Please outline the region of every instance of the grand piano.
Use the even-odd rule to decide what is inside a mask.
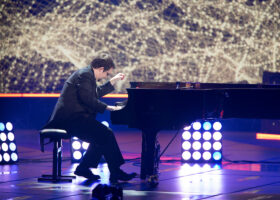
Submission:
[[[250,118],[255,119],[280,119],[280,85],[248,84],[231,84],[209,83],[173,82],[166,83],[152,82],[130,82],[131,88],[127,88],[128,98],[121,110],[111,112],[111,120],[113,124],[118,124],[127,125],[131,128],[136,128],[142,131],[141,174],[140,175],[141,179],[157,177],[157,169],[159,158],[157,138],[157,133],[161,130],[179,130],[197,120],[206,119]]]

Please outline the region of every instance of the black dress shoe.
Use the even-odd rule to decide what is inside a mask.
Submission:
[[[117,182],[119,180],[124,181],[128,181],[136,177],[137,174],[135,173],[127,173],[121,170],[118,170],[118,171],[111,174],[110,177],[110,181],[113,182]]]
[[[74,174],[78,176],[82,176],[90,180],[96,180],[100,179],[100,176],[98,175],[93,174],[90,169],[84,168],[79,168],[79,166],[78,166],[75,171]]]

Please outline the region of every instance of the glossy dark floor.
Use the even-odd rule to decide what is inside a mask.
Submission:
[[[126,183],[122,183],[124,199],[131,199],[135,200],[142,199],[154,200],[159,199],[176,199],[180,200],[197,199],[280,199],[280,141],[259,141],[255,139],[255,133],[247,132],[225,132],[223,143],[223,155],[226,160],[221,165],[201,164],[184,164],[180,162],[180,136],[177,137],[163,156],[160,166],[159,186],[155,187],[150,187],[146,182],[136,178]],[[18,163],[14,165],[0,165],[0,199],[91,199],[92,190],[100,183],[109,184],[109,172],[106,164],[99,165],[98,169],[93,169],[93,171],[102,177],[101,181],[95,182],[89,182],[85,179],[81,177],[77,177],[72,183],[57,183],[59,184],[37,182],[37,178],[42,174],[51,172],[51,161],[52,157],[51,146],[48,147],[46,153],[41,153],[39,149],[39,141],[38,134],[35,130],[25,131],[16,131],[16,139],[20,159]],[[121,149],[127,162],[122,168],[128,172],[135,172],[139,173],[140,167],[140,160],[134,159],[140,157],[141,145],[141,134],[137,131],[124,131],[115,133]],[[72,174],[78,164],[70,164],[69,142],[64,141],[63,170],[63,174]],[[174,132],[160,132],[158,136],[162,149],[166,146],[174,134]],[[229,162],[232,161],[257,161],[255,162]]]

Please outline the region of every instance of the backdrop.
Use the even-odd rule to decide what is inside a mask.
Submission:
[[[280,72],[280,0],[157,0],[33,0],[1,0],[0,7],[0,67],[1,71],[0,82],[0,92],[4,93],[21,92],[60,92],[63,84],[67,77],[74,71],[89,64],[95,53],[101,50],[109,51],[112,55],[119,71],[127,74],[126,80],[118,85],[116,92],[124,92],[130,81],[181,81],[231,83],[243,82],[258,83],[262,82],[262,74],[264,70],[275,72]]]

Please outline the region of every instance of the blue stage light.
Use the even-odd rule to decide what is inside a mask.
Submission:
[[[18,155],[16,153],[13,153],[11,154],[11,158],[15,163],[18,159]]]
[[[204,122],[203,125],[203,129],[207,131],[211,129],[212,127],[211,123],[209,122]]]
[[[222,156],[221,152],[214,152],[213,155],[213,159],[217,161],[221,160]]]
[[[82,153],[79,151],[74,151],[73,155],[74,159],[79,160],[82,158]]]
[[[18,157],[16,160],[15,157],[12,159],[11,160],[12,153],[16,153],[17,157],[17,150],[14,133],[10,132],[13,130],[13,126],[11,122],[3,123],[5,122],[0,122],[0,131],[1,129],[0,136],[0,154],[1,158],[0,160],[0,164],[11,164],[18,160]]]
[[[214,130],[218,131],[221,130],[222,126],[223,125],[219,122],[215,122],[213,125]]]
[[[194,151],[192,156],[194,160],[199,160],[201,157],[201,153],[199,151],[195,151],[195,153]]]
[[[6,128],[8,131],[12,131],[13,127],[12,123],[11,122],[7,122],[6,124]]]
[[[203,135],[203,139],[206,140],[210,140],[212,136],[211,137],[211,133],[207,131],[208,132],[204,132]]]
[[[16,146],[15,143],[11,143],[10,142],[9,147],[11,151],[15,151],[16,150]]]
[[[8,133],[8,138],[10,141],[14,141],[15,137],[13,133],[11,132]]]
[[[107,127],[109,127],[109,123],[106,121],[102,121],[101,123]]]
[[[88,149],[89,143],[85,142],[83,142],[82,145],[83,149],[86,150]]]
[[[215,164],[213,167],[213,169],[221,169],[221,165],[219,164]]]
[[[214,132],[213,137],[213,139],[217,141],[220,140],[221,140],[222,136],[223,135],[219,132]]]
[[[5,126],[4,123],[0,122],[0,131],[4,131],[5,130]]]
[[[192,123],[191,127],[185,128],[182,133],[182,146],[181,144],[182,160],[184,162],[215,162],[213,163],[221,162],[222,158],[222,133],[220,132],[222,127],[221,123],[216,121],[215,123],[208,121],[197,121]],[[185,152],[188,151],[188,153]]]
[[[203,156],[203,159],[207,161],[211,159],[211,153],[207,151],[208,152],[204,152],[202,158]]]
[[[190,124],[189,126],[185,126],[184,129],[185,130],[190,130],[191,128]]]
[[[8,152],[8,147],[7,143],[2,143],[2,150],[6,152],[7,150]]]
[[[72,144],[73,149],[78,150],[81,148],[81,143],[78,141],[74,141]]]
[[[74,163],[80,162],[80,161],[83,157],[86,152],[87,149],[89,145],[89,143],[83,141],[76,137],[72,137],[71,140],[71,162]]]
[[[4,153],[3,158],[5,162],[9,162],[10,160],[10,155],[8,153]]]
[[[194,140],[200,140],[201,138],[201,133],[197,131],[195,131],[192,136]]]
[[[182,148],[185,150],[189,150],[191,147],[191,143],[187,141],[185,141],[184,143],[183,141]]]
[[[195,141],[192,146],[194,150],[200,150],[201,148],[201,143],[197,141]]]
[[[191,137],[191,133],[188,131],[184,131],[182,134],[182,138],[185,140],[189,140]]]
[[[191,157],[191,153],[188,151],[184,151],[182,154],[182,156],[183,160],[188,161]]]
[[[212,146],[210,142],[207,141],[203,143],[203,149],[207,151],[211,149]]]
[[[6,134],[3,132],[0,134],[0,140],[3,142],[5,142],[7,138]]]
[[[196,130],[200,130],[201,128],[201,123],[199,122],[194,122],[192,125],[193,129]]]
[[[223,145],[219,142],[214,142],[213,147],[213,149],[217,151],[221,150],[222,146]]]

